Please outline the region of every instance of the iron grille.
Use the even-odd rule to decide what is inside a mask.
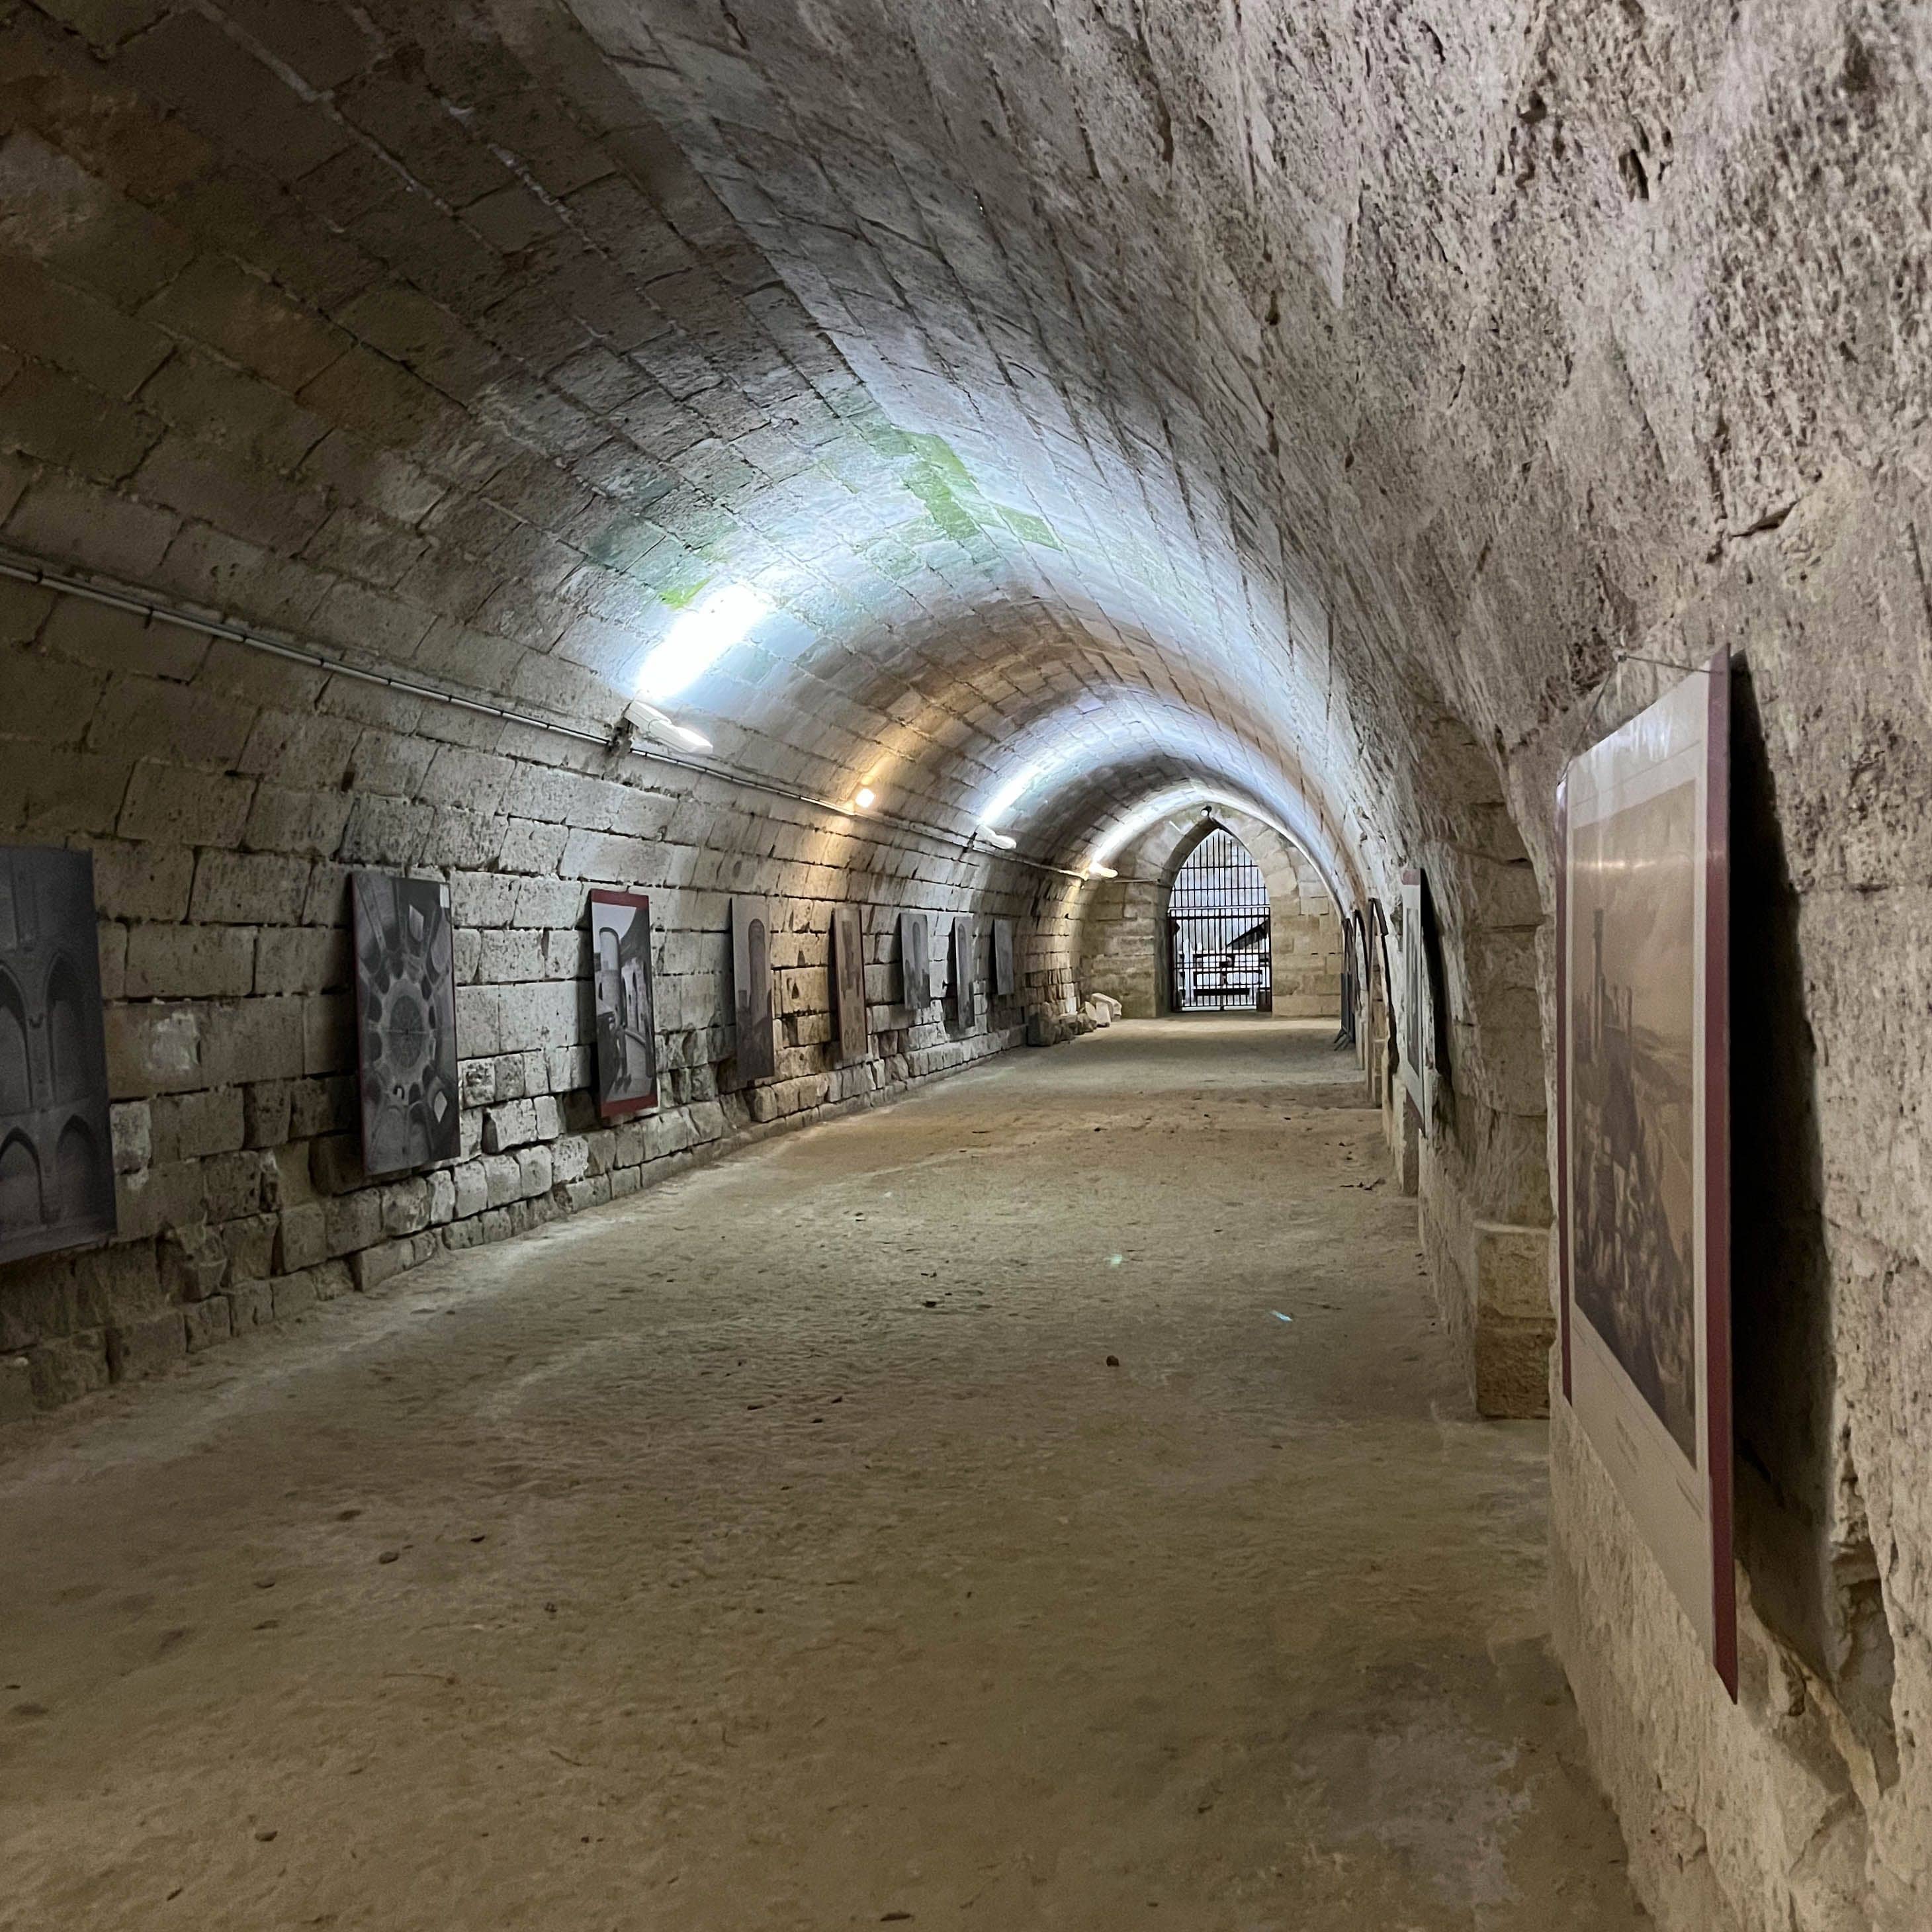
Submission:
[[[1176,1010],[1270,1010],[1272,1005],[1270,925],[1268,890],[1262,872],[1246,848],[1226,828],[1216,826],[1199,842],[1178,870],[1171,890],[1168,908],[1172,1004]]]

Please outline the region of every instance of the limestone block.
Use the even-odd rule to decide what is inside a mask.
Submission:
[[[454,1191],[453,1213],[457,1218],[465,1220],[482,1212],[490,1204],[486,1166],[482,1160],[467,1160],[452,1171]]]
[[[189,1354],[198,1353],[230,1338],[232,1332],[232,1304],[226,1295],[217,1294],[183,1310],[186,1348]]]
[[[367,1190],[354,1193],[331,1197],[325,1204],[327,1254],[332,1258],[371,1246],[382,1238],[381,1197],[378,1190]]]
[[[206,1198],[200,1162],[173,1162],[117,1178],[117,1234],[123,1242],[153,1237],[167,1226],[193,1221],[205,1212]]]
[[[152,1158],[152,1109],[148,1102],[129,1102],[115,1104],[110,1110],[110,1130],[112,1138],[116,1170],[119,1174],[135,1172],[148,1166]]]
[[[252,991],[255,934],[246,927],[140,924],[129,928],[123,986],[125,996],[134,998],[200,998],[242,996]]]
[[[218,1292],[229,1271],[229,1254],[221,1237],[203,1222],[190,1226],[170,1229],[162,1235],[158,1252],[158,1280],[161,1290],[172,1300],[198,1304]]]
[[[267,1285],[270,1292],[272,1318],[278,1322],[287,1320],[313,1307],[319,1299],[312,1274],[307,1270],[277,1278]]]
[[[237,1335],[250,1328],[268,1324],[274,1318],[274,1294],[270,1282],[266,1281],[231,1282],[224,1294],[230,1307],[230,1332]]]
[[[117,1382],[134,1379],[160,1372],[179,1361],[187,1353],[186,1326],[183,1311],[174,1308],[136,1322],[108,1327],[104,1339],[110,1377]]]
[[[427,1177],[429,1191],[429,1224],[438,1226],[452,1220],[456,1208],[456,1180],[452,1170],[440,1168]]]
[[[250,1271],[262,1275],[290,1274],[314,1265],[326,1258],[328,1236],[326,1210],[320,1202],[284,1208],[279,1216],[272,1268]]]
[[[105,1336],[98,1328],[70,1336],[50,1339],[26,1352],[35,1401],[43,1408],[55,1408],[109,1385],[110,1377]]]
[[[486,1156],[482,1163],[486,1179],[489,1208],[492,1210],[502,1209],[520,1196],[522,1172],[518,1157],[513,1153]]]
[[[346,1134],[332,1134],[317,1138],[310,1143],[309,1168],[314,1187],[322,1195],[344,1194],[367,1185],[367,1177],[363,1169],[359,1138]]]
[[[22,1419],[34,1412],[36,1406],[31,1364],[25,1355],[0,1358],[0,1426]]]
[[[590,1149],[584,1136],[573,1135],[560,1138],[550,1144],[554,1181],[570,1184],[582,1180],[590,1172]]]
[[[242,1089],[244,1109],[244,1146],[261,1149],[278,1148],[290,1137],[292,1106],[292,1083],[285,1080],[251,1082]]]
[[[549,1147],[540,1144],[523,1148],[516,1155],[520,1172],[518,1192],[525,1198],[547,1193],[554,1183],[554,1165]]]
[[[392,1238],[416,1233],[428,1225],[430,1216],[430,1192],[428,1180],[422,1176],[416,1176],[385,1186],[381,1191],[382,1229]]]
[[[500,1103],[486,1110],[483,1119],[482,1145],[485,1154],[494,1154],[511,1151],[537,1139],[539,1132],[535,1102],[526,1098]]]
[[[255,1150],[244,1150],[204,1159],[200,1163],[203,1189],[210,1219],[220,1221],[258,1211],[260,1208],[264,1156]]]
[[[282,1216],[273,1213],[260,1213],[238,1217],[221,1225],[220,1236],[229,1258],[230,1270],[236,1279],[263,1279],[274,1270]]]
[[[154,1157],[162,1161],[192,1160],[241,1150],[246,1136],[242,1090],[232,1086],[171,1096],[161,1096],[152,1103],[151,1122]]]

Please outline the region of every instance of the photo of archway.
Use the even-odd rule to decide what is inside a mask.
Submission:
[[[736,1061],[740,1077],[747,1082],[772,1078],[776,1067],[769,907],[764,898],[734,896],[730,908]]]
[[[962,915],[954,917],[950,931],[950,966],[957,1025],[964,1028],[974,1024],[976,1015],[973,938],[974,922],[971,916]]]
[[[1015,921],[1009,918],[997,917],[992,920],[992,989],[994,997],[1004,999],[1012,998],[1016,988]]]
[[[116,1218],[92,855],[44,848],[0,848],[0,1262],[111,1237]]]
[[[857,908],[844,905],[833,909],[830,938],[831,954],[830,976],[832,996],[838,1057],[846,1063],[863,1058],[868,1052],[868,1027],[865,988],[865,966],[862,919]]]
[[[352,875],[352,895],[364,1167],[370,1175],[394,1172],[454,1158],[460,1150],[453,948],[448,887],[441,881],[364,871]]]
[[[931,962],[928,915],[922,911],[905,910],[898,914],[898,932],[902,1004],[916,1011],[925,1006],[931,999]]]
[[[1568,964],[1573,1283],[1575,1302],[1690,1461],[1698,1458],[1694,1239],[1694,988],[1698,794],[1688,781],[1576,830],[1570,842],[1571,949]]]
[[[590,894],[590,941],[596,1040],[597,1104],[601,1118],[624,1118],[658,1106],[658,1074],[655,1034],[649,898],[643,895],[596,890]]]
[[[1732,1536],[1729,1094],[1729,666],[1722,653],[1568,764],[1558,796],[1558,1175],[1562,1393],[1735,1698],[1738,1686]]]

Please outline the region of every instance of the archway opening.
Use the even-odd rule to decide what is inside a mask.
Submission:
[[[1213,823],[1178,867],[1169,888],[1166,914],[1172,1004],[1175,1012],[1270,1011],[1273,1006],[1271,918],[1268,884],[1261,868],[1244,844],[1222,824]]]

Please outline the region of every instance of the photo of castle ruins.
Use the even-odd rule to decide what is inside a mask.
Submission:
[[[1575,1303],[1694,1466],[1698,1462],[1694,1172],[1694,992],[1697,796],[1688,782],[1574,831],[1569,874],[1570,1180],[1573,1232],[1571,1281]]]

